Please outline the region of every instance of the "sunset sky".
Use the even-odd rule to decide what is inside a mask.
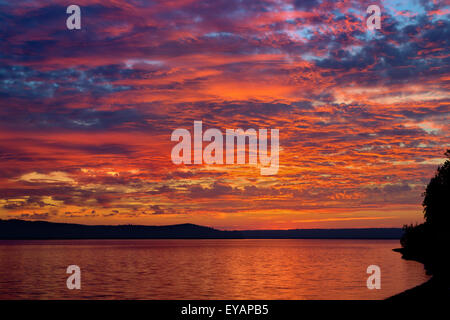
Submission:
[[[421,194],[450,146],[450,45],[450,10],[446,1],[217,0],[211,1],[171,0],[143,1],[92,0],[84,1],[0,1],[0,217],[91,224],[145,224],[150,225],[193,223],[224,229],[251,229],[396,227],[422,220]],[[262,176],[258,165],[174,165],[171,160],[171,133],[178,128],[192,129],[195,120],[203,121],[204,130],[215,127],[223,132],[228,128],[278,128],[280,135],[280,166],[277,175]],[[366,30],[366,9],[371,3],[381,7],[381,30]],[[68,30],[66,9],[71,3],[81,6],[81,30]]]

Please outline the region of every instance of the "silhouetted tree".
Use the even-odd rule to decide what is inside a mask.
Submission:
[[[423,203],[425,223],[417,225],[403,226],[404,234],[401,240],[401,244],[403,248],[403,254],[405,258],[419,261],[424,263],[427,272],[439,277],[448,279],[448,274],[447,261],[450,257],[450,238],[448,234],[450,227],[450,160],[448,160],[441,166],[439,166],[434,177],[429,182],[423,195],[424,197]],[[450,159],[450,149],[444,154]]]
[[[438,168],[436,173],[427,186],[424,195],[423,205],[424,209],[424,216],[427,223],[434,228],[438,229],[443,228],[449,228],[450,224],[450,160],[447,159],[444,164]],[[450,159],[450,149],[444,154]]]

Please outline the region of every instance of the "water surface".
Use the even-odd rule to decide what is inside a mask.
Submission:
[[[380,299],[388,297],[420,284],[428,279],[421,264],[401,259],[401,255],[391,250],[399,246],[399,240],[238,240],[62,240],[32,241],[0,241],[0,299]],[[66,286],[66,267],[74,264],[81,268],[81,290],[68,290]],[[381,269],[381,290],[369,290],[366,285],[367,275],[366,270],[369,265],[378,265]]]

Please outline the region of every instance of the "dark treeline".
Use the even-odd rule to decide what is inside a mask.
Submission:
[[[284,230],[259,230],[237,231],[224,231],[192,224],[183,224],[167,226],[147,226],[131,225],[109,226],[93,226],[77,224],[59,223],[54,223],[42,221],[28,221],[11,219],[13,220],[0,220],[0,239],[400,239],[403,231],[399,228],[378,228],[356,229],[306,229]]]
[[[450,277],[448,269],[450,241],[449,233],[450,225],[450,160],[447,159],[442,166],[439,166],[434,177],[429,182],[423,195],[424,196],[423,203],[424,223],[420,224],[403,226],[404,234],[401,240],[403,258],[419,261],[423,263],[428,274],[433,276],[432,280],[422,288],[433,288],[424,290],[422,295],[428,297],[445,295],[450,299]],[[450,149],[444,154],[450,159]],[[419,289],[414,292],[422,292]]]
[[[450,161],[446,160],[442,166],[439,166],[435,175],[428,184],[424,193],[423,205],[425,222],[421,224],[417,225],[404,226],[405,233],[401,240],[404,256],[424,263],[427,270],[430,274],[437,275],[444,275],[448,272],[448,268],[445,262],[450,260],[449,257],[450,253],[449,249],[450,241],[449,233],[450,223]],[[447,150],[446,156],[450,158],[450,150]]]

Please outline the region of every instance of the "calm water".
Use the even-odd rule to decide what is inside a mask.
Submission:
[[[243,299],[382,299],[423,283],[428,279],[420,263],[402,260],[400,254],[391,251],[400,245],[397,240],[225,240],[69,240],[65,241],[0,241],[0,299]],[[81,267],[81,290],[67,290],[66,285],[66,267],[72,263]],[[366,267],[373,264],[381,267],[381,290],[368,290],[366,286]]]

